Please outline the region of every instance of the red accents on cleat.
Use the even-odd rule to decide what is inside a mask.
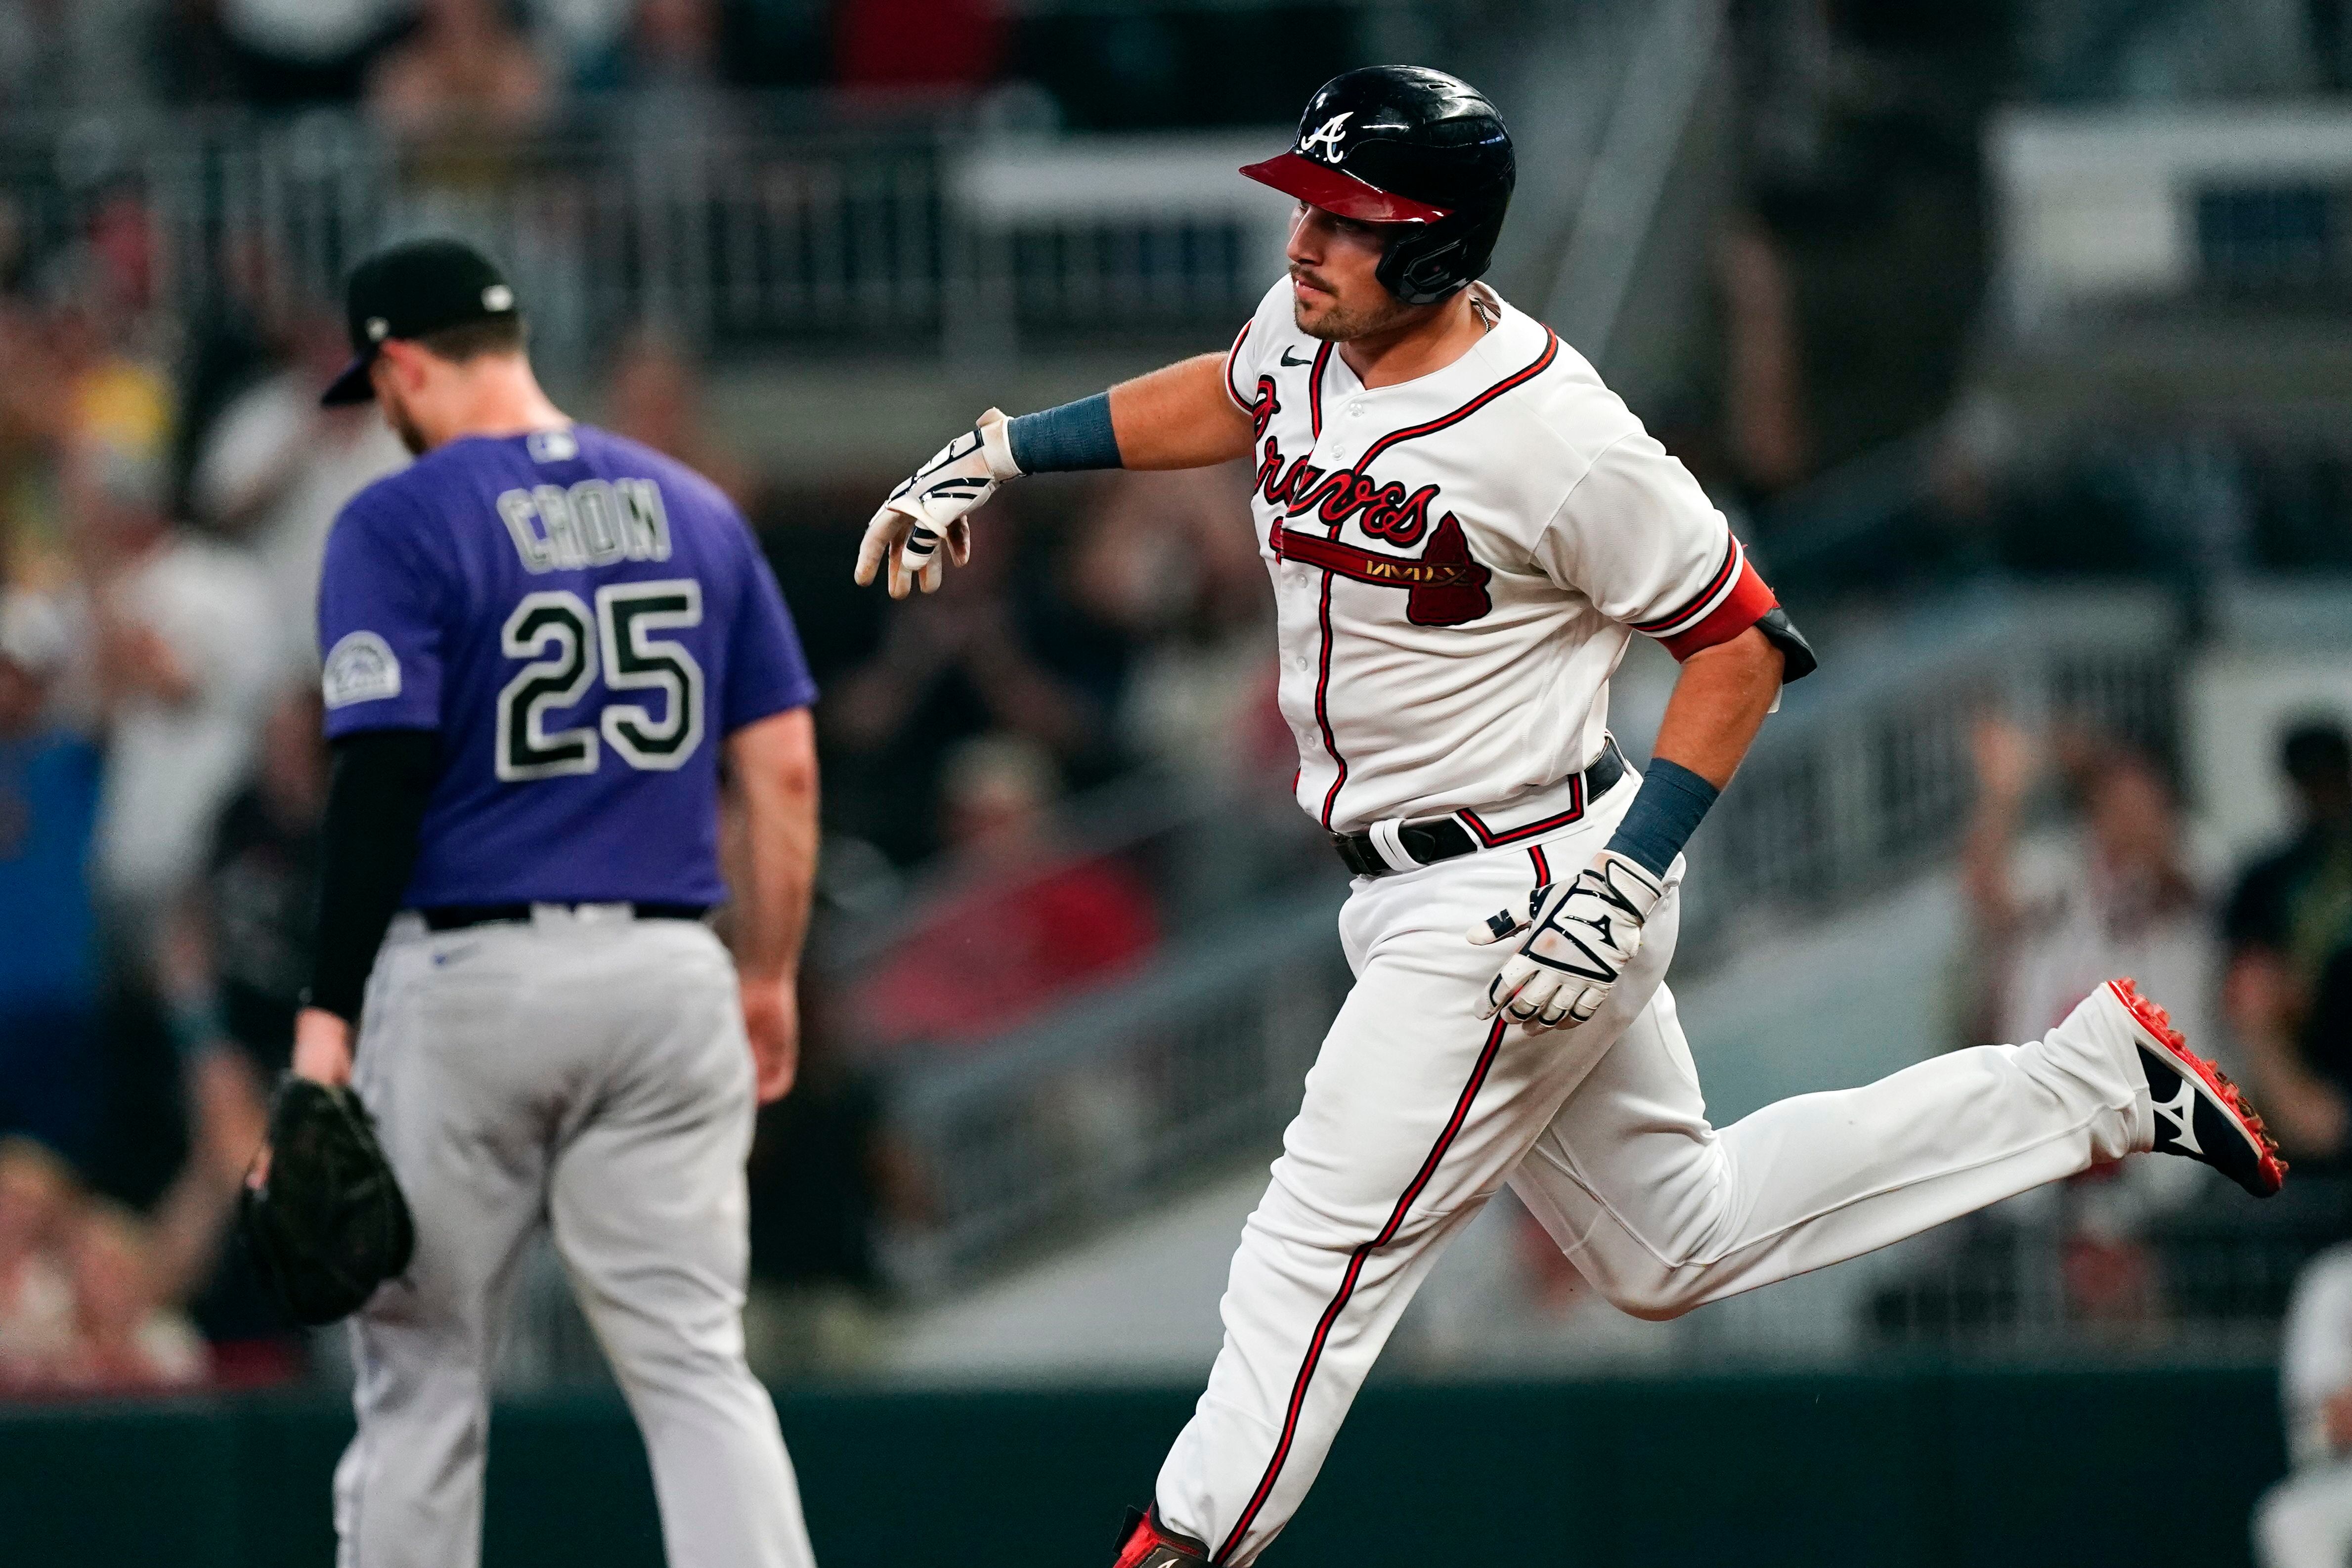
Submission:
[[[2289,1168],[2261,1117],[2232,1080],[2214,1064],[2189,1050],[2184,1035],[2173,1026],[2163,1006],[2137,993],[2135,981],[2127,977],[2108,982],[2109,988],[2144,1030],[2165,1046],[2182,1068],[2194,1074],[2219,1099],[2231,1116],[2239,1122],[2258,1150],[2259,1177],[2265,1190],[2261,1195],[2271,1195],[2282,1189]]]
[[[1205,1545],[1176,1532],[1162,1530],[1154,1511],[1129,1510],[1119,1551],[1113,1568],[1179,1568],[1184,1564],[1206,1564],[1209,1560]]]

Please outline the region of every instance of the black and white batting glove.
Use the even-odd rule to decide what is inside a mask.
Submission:
[[[1005,416],[992,407],[981,416],[974,428],[949,443],[891,492],[866,528],[854,577],[860,587],[871,584],[887,557],[888,594],[901,599],[919,585],[927,594],[940,588],[948,562],[962,566],[970,557],[970,513],[988,500],[1001,484],[1022,475],[1010,449]]]
[[[1545,884],[1535,889],[1525,918],[1507,909],[1472,927],[1465,934],[1474,944],[1495,944],[1526,933],[1488,987],[1477,1015],[1487,1019],[1500,1012],[1535,1030],[1571,1027],[1590,1020],[1605,1003],[1611,989],[1639,951],[1645,921],[1665,891],[1666,883],[1622,854],[1604,850],[1569,884]]]

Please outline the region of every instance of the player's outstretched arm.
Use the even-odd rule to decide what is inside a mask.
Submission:
[[[1135,470],[1162,470],[1208,467],[1248,456],[1254,437],[1250,418],[1234,405],[1224,382],[1224,355],[1210,353],[1185,360],[1114,386],[1107,395],[1121,466]]]
[[[797,973],[808,920],[817,842],[818,769],[810,711],[801,707],[772,715],[736,730],[726,741],[730,791],[734,798],[727,855],[731,897],[731,937],[761,1104],[781,1099],[793,1086],[798,1058]]]
[[[1253,435],[1251,423],[1227,395],[1221,355],[1202,355],[1164,368],[1077,402],[1010,419],[993,408],[983,413],[972,430],[949,443],[892,491],[866,527],[854,574],[861,586],[884,574],[891,597],[937,590],[950,563],[963,564],[971,550],[970,518],[1004,483],[1026,474],[1112,468],[1164,469],[1209,466],[1247,455]]]

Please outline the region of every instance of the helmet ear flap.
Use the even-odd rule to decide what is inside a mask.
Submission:
[[[1448,297],[1469,281],[1457,271],[1469,236],[1460,236],[1432,247],[1412,241],[1423,237],[1412,237],[1391,243],[1375,270],[1376,279],[1405,305],[1433,304]]]

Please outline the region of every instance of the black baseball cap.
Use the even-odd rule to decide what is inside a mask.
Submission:
[[[365,403],[374,396],[369,371],[383,342],[391,339],[412,340],[452,327],[516,316],[518,305],[514,290],[498,268],[479,251],[457,238],[436,237],[408,241],[377,252],[361,262],[351,274],[346,286],[347,329],[355,357],[325,391],[320,403],[330,406]]]

